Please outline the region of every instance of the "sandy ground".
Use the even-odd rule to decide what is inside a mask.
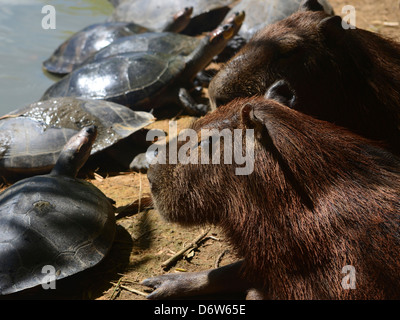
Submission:
[[[148,202],[150,192],[146,174],[140,173],[123,172],[105,177],[97,176],[89,180],[116,202],[116,208],[141,201],[141,209],[135,206],[130,210],[128,215],[117,220],[117,232],[115,241],[109,254],[102,263],[91,269],[64,280],[57,282],[57,290],[46,290],[40,289],[9,297],[13,298],[80,299],[105,299],[138,300],[145,299],[145,294],[151,291],[139,284],[143,279],[168,272],[179,272],[203,270],[230,263],[236,259],[225,238],[218,228],[212,227],[183,228],[175,224],[168,223],[161,218]],[[357,27],[377,32],[400,41],[400,17],[399,0],[376,1],[372,0],[331,0],[336,13],[342,16],[342,7],[350,2],[356,8],[356,23]],[[208,231],[206,236],[196,249],[191,251],[176,263],[166,270],[161,267],[163,262],[188,245],[199,235]],[[179,128],[185,128],[193,119],[189,117],[177,117]],[[160,128],[165,130],[168,124],[166,120],[153,123],[150,128]]]

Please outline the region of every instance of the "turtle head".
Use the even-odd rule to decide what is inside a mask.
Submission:
[[[231,39],[233,37],[234,33],[234,24],[226,24],[224,25],[219,27],[212,32],[209,39],[210,43],[226,42],[226,41]]]
[[[236,13],[227,18],[224,22],[231,22],[226,24],[226,23],[219,26],[204,37],[199,45],[187,58],[186,69],[182,76],[182,79],[193,79],[198,72],[202,70],[212,61],[213,57],[219,54],[223,51],[227,44],[238,32],[244,20],[244,12]]]
[[[234,32],[237,33],[238,29],[239,30],[243,23],[245,19],[245,12],[243,11],[239,12],[236,12],[229,16],[224,20],[224,24],[233,24],[235,27],[236,28]]]
[[[63,175],[72,177],[76,177],[77,174],[81,167],[85,164],[87,160],[90,155],[93,144],[97,135],[97,127],[93,125],[85,127],[75,135],[71,137],[64,147],[60,154],[56,163],[51,173],[53,175]]]
[[[225,46],[227,42],[235,36],[239,30],[242,25],[245,18],[245,12],[244,11],[240,12],[236,12],[225,19],[223,25],[219,26],[209,34],[209,42],[214,45],[217,43],[221,43]]]
[[[175,32],[178,33],[182,31],[187,27],[191,20],[191,16],[193,12],[193,7],[185,7],[184,9],[178,12],[174,15],[172,20],[171,23],[166,26],[163,31]]]

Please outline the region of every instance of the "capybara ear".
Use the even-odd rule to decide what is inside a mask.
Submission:
[[[300,4],[299,11],[324,11],[324,9],[322,5],[316,0],[303,0]]]
[[[254,112],[254,108],[252,104],[248,103],[247,103],[242,107],[241,112],[241,119],[242,123],[245,128],[253,128],[259,124],[261,124],[260,123],[259,119],[255,118]]]
[[[264,97],[267,99],[274,100],[282,104],[291,108],[293,108],[295,103],[296,98],[295,93],[292,89],[287,81],[283,80],[279,80],[272,84],[268,89]]]
[[[266,138],[269,136],[268,127],[268,121],[263,118],[263,114],[260,110],[256,110],[258,104],[246,103],[241,110],[241,120],[244,128],[249,129],[254,129],[254,132],[258,138],[265,142],[272,141],[271,138]]]
[[[325,37],[327,39],[328,43],[337,44],[343,39],[345,30],[342,25],[342,18],[339,16],[331,16],[333,17],[328,17],[321,20],[319,24],[319,28],[321,32]]]

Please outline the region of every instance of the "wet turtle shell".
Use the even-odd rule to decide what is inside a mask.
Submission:
[[[138,0],[134,1],[121,1],[116,7],[110,19],[112,21],[125,21],[137,23],[155,31],[165,30],[164,26],[178,10],[187,7],[193,7],[193,11],[192,18],[189,24],[183,31],[183,33],[193,35],[212,30],[219,24],[220,24],[230,9],[229,7],[235,0],[148,0]]]
[[[111,44],[104,48],[87,59],[80,65],[73,69],[76,69],[83,65],[101,61],[103,59],[111,57],[120,54],[138,52],[159,52],[173,55],[177,54],[188,55],[200,44],[202,38],[184,35],[170,32],[148,32],[146,33],[138,34],[121,38],[116,40]]]
[[[149,29],[133,23],[121,22],[107,22],[105,23],[99,23],[91,25],[75,33],[62,43],[54,52],[51,57],[43,62],[43,68],[47,71],[52,73],[61,75],[70,73],[77,64],[81,64],[86,59],[96,52],[110,44],[118,38],[149,31]]]
[[[38,102],[17,110],[4,117],[0,120],[0,171],[4,174],[10,173],[35,174],[48,172],[54,165],[58,156],[66,142],[83,127],[90,125],[96,125],[98,129],[98,135],[91,151],[92,156],[106,150],[154,121],[154,116],[146,112],[135,112],[124,106],[110,102],[98,100],[89,100],[68,97],[64,98],[57,98]]]
[[[55,51],[50,58],[43,62],[43,68],[49,72],[60,75],[64,75],[69,73],[86,59],[98,51],[120,38],[135,34],[152,31],[152,29],[144,27],[141,25],[130,22],[123,22],[109,22],[93,24],[75,33],[60,45]],[[178,32],[182,30],[188,25],[193,9],[192,7],[187,7],[175,13],[164,27],[164,31]]]
[[[115,102],[139,110],[151,110],[155,106],[149,103],[149,98],[161,91],[173,81],[183,70],[185,66],[185,58],[180,55],[172,55],[150,52],[135,52],[122,54],[90,64],[86,64],[73,72],[50,87],[43,96],[41,100],[53,97],[65,97],[70,96],[81,97],[89,99],[102,99]]]
[[[64,149],[60,156],[57,168],[52,174],[37,176],[21,180],[10,187],[0,194],[0,295],[10,294],[49,282],[49,270],[53,271],[54,281],[67,277],[91,267],[100,262],[107,254],[113,242],[116,227],[114,209],[109,200],[102,192],[90,183],[75,178],[76,172],[86,159],[86,155],[76,155],[80,153],[90,151],[85,145],[92,143],[93,128],[85,128],[77,135],[72,137],[73,144],[68,143],[69,150]]]
[[[53,97],[73,96],[94,99],[101,99],[116,102],[137,110],[149,110],[161,107],[170,103],[179,103],[179,91],[182,87],[189,86],[198,72],[208,65],[214,56],[222,51],[226,44],[241,26],[232,24],[219,27],[214,31],[202,38],[198,45],[189,55],[154,52],[135,52],[120,54],[92,63],[84,65],[48,88],[41,99],[45,100]]]

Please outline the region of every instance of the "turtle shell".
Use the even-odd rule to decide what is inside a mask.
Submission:
[[[98,129],[98,134],[91,151],[92,156],[114,145],[121,140],[130,136],[135,132],[153,122],[155,118],[147,112],[135,112],[126,107],[110,102],[98,100],[90,100],[67,97],[68,98],[58,98],[41,101],[15,111],[4,117],[0,121],[0,169],[4,172],[16,172],[28,174],[37,173],[44,173],[50,170],[54,165],[60,152],[67,141],[83,127],[94,124]]]
[[[186,66],[186,60],[184,56],[150,52],[138,52],[121,54],[96,62],[84,65],[49,87],[42,97],[42,101],[54,97],[63,97],[70,96],[94,99],[102,99],[119,103],[137,110],[150,110],[159,106],[152,103],[172,81],[176,79]]]
[[[173,55],[179,54],[188,55],[200,44],[201,40],[200,38],[169,32],[146,32],[148,33],[137,34],[121,38],[116,40],[111,44],[104,48],[87,59],[81,65],[76,67],[76,69],[83,65],[99,61],[106,58],[120,54],[127,53],[152,51],[153,52],[167,53]]]
[[[238,12],[245,11],[246,17],[238,33],[238,35],[248,41],[258,30],[260,30],[266,26],[272,24],[289,16],[298,10],[301,2],[301,0],[241,0],[237,5],[232,8],[228,15]],[[327,0],[318,0],[323,5],[326,12],[332,15],[333,9]]]
[[[69,177],[52,175],[44,175],[25,179],[16,183],[0,194],[0,295],[9,294],[40,285],[49,281],[49,274],[46,268],[50,266],[56,281],[91,267],[100,262],[108,252],[112,244],[115,233],[115,222],[114,209],[109,201],[101,191],[89,183]]]
[[[192,20],[183,32],[189,34],[198,34],[205,31],[209,31],[213,29],[222,21],[229,10],[228,6],[236,0],[171,0],[167,1],[163,0],[137,0],[135,1],[124,1],[119,3],[116,7],[110,19],[113,21],[127,21],[136,23],[155,31],[163,31],[168,22],[172,20],[174,15],[179,11],[186,7],[193,7]]]
[[[150,31],[148,29],[137,24],[125,22],[107,22],[105,23],[99,23],[91,25],[75,33],[60,45],[54,52],[50,58],[43,62],[43,68],[49,72],[62,75],[70,73],[78,63],[79,64],[96,52],[105,47],[117,39],[134,34]]]
[[[23,117],[12,117],[10,118],[3,118],[0,122],[0,170],[3,175],[8,172],[27,173],[36,174],[48,171],[53,167],[62,148],[65,144],[77,131],[72,129],[62,128],[46,128],[43,123],[34,119]]]

